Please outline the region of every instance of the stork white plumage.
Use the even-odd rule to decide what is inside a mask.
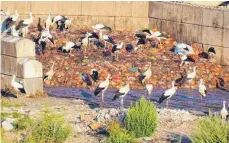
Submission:
[[[139,80],[143,85],[145,83],[147,79],[148,79],[152,76],[151,63],[152,62],[149,62],[149,66],[147,70],[139,75]]]
[[[87,36],[83,39],[82,40],[82,44],[84,51],[84,58],[87,58],[86,54],[88,45],[89,45],[89,37],[91,34],[87,32],[86,35]]]
[[[207,91],[206,87],[203,83],[203,79],[200,79],[199,88],[199,92],[201,95],[201,104],[202,102],[202,97],[206,97],[207,95]]]
[[[40,39],[43,39],[41,40],[46,42],[48,40],[49,40],[54,44],[53,38],[48,28],[46,28],[42,30],[40,34]],[[39,43],[40,45],[40,40]]]
[[[66,43],[62,48],[62,52],[71,54],[71,52],[73,48],[75,45],[75,43],[70,41]]]
[[[52,24],[51,11],[49,11],[49,14],[46,20],[45,24],[45,28],[49,29],[49,28],[51,25]]]
[[[44,81],[49,80],[51,80],[54,74],[55,74],[54,70],[54,66],[55,62],[53,62],[53,63],[50,70],[44,75],[43,79]]]
[[[107,89],[109,85],[109,81],[111,76],[109,73],[107,77],[105,80],[106,81],[101,82],[97,87],[94,92],[95,97],[96,96],[101,92],[102,92],[102,105],[104,102],[104,93]]]
[[[15,13],[7,18],[6,18],[4,22],[5,22],[5,27],[3,28],[2,26],[2,32],[8,31],[9,28],[16,23],[16,22],[19,17],[19,15],[16,9],[15,12]]]
[[[52,21],[52,24],[50,25],[52,25],[57,22],[64,19],[66,17],[59,15],[57,16],[55,16]]]
[[[148,96],[150,96],[152,94],[153,86],[152,84],[146,84],[146,88],[148,92]]]
[[[223,109],[222,107],[220,114],[221,112],[221,118],[224,120],[226,120],[228,116],[228,112],[226,108],[226,101],[223,101]]]
[[[175,95],[176,92],[175,81],[172,81],[172,88],[166,90],[159,99],[158,101],[159,105],[161,103],[166,99],[167,99],[166,105],[168,108],[169,100],[173,95]]]
[[[103,39],[105,43],[105,47],[106,49],[106,44],[109,43],[113,45],[114,45],[114,40],[108,35],[103,34],[102,31],[99,31],[99,37],[102,41]]]
[[[97,25],[93,25],[92,28],[96,31],[98,31],[105,30],[109,31],[113,30],[109,27],[102,24],[95,24]]]
[[[112,49],[112,53],[116,54],[115,55],[115,60],[119,61],[118,60],[118,56],[120,52],[121,48],[122,48],[124,43],[122,42],[119,44],[115,44]]]
[[[154,32],[150,30],[151,35],[146,35],[146,39],[157,39],[158,40],[160,45],[161,45],[161,40],[166,40],[167,38],[163,36],[161,32],[159,31]]]
[[[11,28],[11,35],[14,36],[19,37],[19,31],[16,30],[16,26],[14,24]]]
[[[121,98],[121,108],[124,107],[123,98],[127,95],[130,90],[130,85],[128,82],[126,85],[122,87],[118,90],[117,90],[113,96],[113,97],[112,101],[117,100],[115,99]]]
[[[16,30],[21,30],[23,37],[26,37],[29,31],[28,30],[28,26],[31,26],[29,25],[33,23],[33,16],[32,12],[29,12],[29,18],[27,19],[21,20],[16,28]]]
[[[73,18],[72,18],[65,20],[64,25],[65,23],[65,29],[68,29],[71,25]]]
[[[26,94],[26,92],[23,86],[23,85],[18,82],[15,81],[16,77],[14,74],[12,77],[11,84],[11,85],[18,93],[20,90],[21,93]]]
[[[194,79],[196,75],[196,71],[197,67],[195,65],[193,68],[193,72],[188,73],[187,76],[186,80],[190,85],[191,88],[191,83],[193,79]]]

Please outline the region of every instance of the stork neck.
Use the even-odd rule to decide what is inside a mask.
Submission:
[[[99,36],[102,40],[103,35],[101,31],[99,31]]]
[[[14,75],[11,81],[12,82],[16,81],[15,80],[15,77]]]
[[[51,67],[52,72],[54,69],[54,63]]]
[[[224,101],[223,106],[223,108],[226,108],[225,103]]]

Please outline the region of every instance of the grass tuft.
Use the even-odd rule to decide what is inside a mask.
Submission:
[[[212,116],[212,115],[204,119],[199,120],[197,124],[197,127],[194,133],[191,137],[191,141],[194,143],[228,143],[229,141],[229,124],[227,123],[222,122],[221,118],[217,116]]]
[[[124,123],[127,129],[128,130],[134,134],[136,138],[143,137],[148,137],[152,135],[155,131],[157,126],[158,121],[157,120],[157,112],[156,108],[153,103],[152,104],[149,100],[148,102],[143,96],[139,101],[138,100],[134,106],[129,108],[127,115],[124,121]]]
[[[106,139],[107,143],[136,143],[134,136],[130,133],[124,128],[122,128],[120,124],[117,122],[113,122],[109,127],[109,131],[110,135],[107,139],[107,141]]]

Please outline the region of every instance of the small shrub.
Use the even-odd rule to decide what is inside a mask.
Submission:
[[[1,112],[1,119],[3,120],[7,117],[20,118],[21,118],[22,114],[17,112],[7,113],[9,112]]]
[[[32,119],[27,115],[25,115],[22,119],[21,117],[18,121],[17,120],[15,124],[17,129],[22,130],[31,128],[34,123],[34,120]]]
[[[149,101],[148,101],[143,97],[138,101],[137,101],[135,105],[129,108],[129,110],[126,117],[124,121],[124,123],[126,127],[129,131],[133,132],[134,136],[138,138],[140,137],[144,137],[151,136],[155,131],[157,124],[157,112],[155,107],[154,104]]]
[[[63,116],[54,113],[49,110],[46,109],[41,116],[41,117],[36,124],[32,127],[31,132],[31,134],[27,136],[25,142],[34,143],[47,143],[45,142],[52,143],[61,143],[65,141],[70,135],[71,131],[71,129],[68,123],[65,121]]]
[[[211,116],[204,119],[199,120],[197,124],[197,127],[194,133],[191,137],[191,141],[194,143],[227,143],[229,142],[228,138],[229,132],[229,124],[227,123],[223,123],[220,117],[211,115]]]
[[[17,112],[14,112],[11,114],[13,118],[21,118],[22,116],[22,114]]]
[[[14,103],[10,102],[2,101],[1,106],[6,107],[21,107],[25,105],[22,103]]]
[[[115,122],[113,122],[109,127],[109,131],[110,135],[107,140],[107,143],[136,143],[135,139],[134,141],[134,136],[132,134],[128,133],[128,131],[124,128],[121,127],[119,123]]]

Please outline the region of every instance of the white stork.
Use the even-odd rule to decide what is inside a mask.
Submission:
[[[221,110],[221,118],[224,120],[226,120],[228,116],[228,112],[226,108],[226,101],[223,101],[223,108]]]
[[[70,41],[68,42],[63,46],[61,48],[62,52],[65,53],[69,53],[70,56],[72,50],[75,49],[76,49],[80,46],[82,46],[77,44],[79,43],[75,43]]]
[[[16,27],[14,24],[11,28],[11,35],[14,36],[19,37],[19,31],[18,31],[15,29]]]
[[[113,30],[109,27],[102,24],[95,24],[97,25],[93,25],[92,28],[96,31],[106,30],[110,31]]]
[[[197,67],[195,65],[193,68],[193,72],[187,74],[186,82],[187,81],[190,85],[191,88],[191,83],[193,79],[194,79],[196,75],[196,71]]]
[[[148,92],[148,96],[150,96],[152,94],[153,86],[152,84],[146,84],[146,88]]]
[[[151,62],[149,62],[149,67],[148,68],[145,72],[141,73],[140,72],[139,79],[140,83],[143,84],[144,84],[146,80],[150,78],[152,74],[151,66]]]
[[[26,94],[26,92],[23,86],[23,85],[18,82],[15,81],[16,77],[14,74],[12,77],[11,85],[18,93],[20,90],[21,93]]]
[[[49,28],[51,25],[52,24],[51,11],[49,11],[49,14],[46,20],[45,24],[45,28],[49,29]]]
[[[118,56],[120,52],[121,48],[122,48],[124,43],[122,42],[119,44],[115,44],[112,48],[112,53],[116,54],[115,55],[115,60],[119,61],[118,60]]]
[[[104,93],[107,89],[109,85],[109,81],[111,76],[109,73],[107,77],[105,80],[106,81],[101,82],[97,87],[94,92],[95,97],[96,96],[101,92],[102,92],[102,105],[104,102]]]
[[[23,34],[22,33],[23,37],[26,37],[29,31],[28,30],[28,26],[31,26],[29,25],[33,23],[33,16],[32,12],[29,12],[29,18],[27,19],[21,20],[16,28],[16,30],[21,30]]]
[[[103,39],[105,43],[105,47],[106,47],[106,43],[110,43],[110,44],[114,45],[114,40],[108,35],[103,35],[102,31],[99,31],[99,37],[102,41]]]
[[[199,92],[201,95],[201,104],[202,102],[202,97],[206,97],[207,95],[207,91],[206,87],[203,83],[203,79],[200,79],[199,88]]]
[[[19,17],[19,15],[16,9],[15,12],[15,13],[4,20],[3,24],[1,25],[3,26],[1,31],[3,32],[8,30],[12,25],[14,25]]]
[[[173,95],[175,95],[176,92],[175,81],[172,81],[172,88],[166,90],[159,99],[158,101],[159,105],[161,103],[166,99],[167,99],[166,105],[168,108],[169,100]]]
[[[124,107],[123,98],[127,95],[130,90],[130,85],[128,82],[126,85],[122,87],[118,90],[117,90],[113,96],[112,102],[113,101],[117,99],[117,98],[121,98],[121,107]]]
[[[55,62],[53,62],[53,63],[50,70],[44,75],[43,79],[44,81],[49,80],[51,80],[54,74],[55,74],[54,70],[54,66]]]

